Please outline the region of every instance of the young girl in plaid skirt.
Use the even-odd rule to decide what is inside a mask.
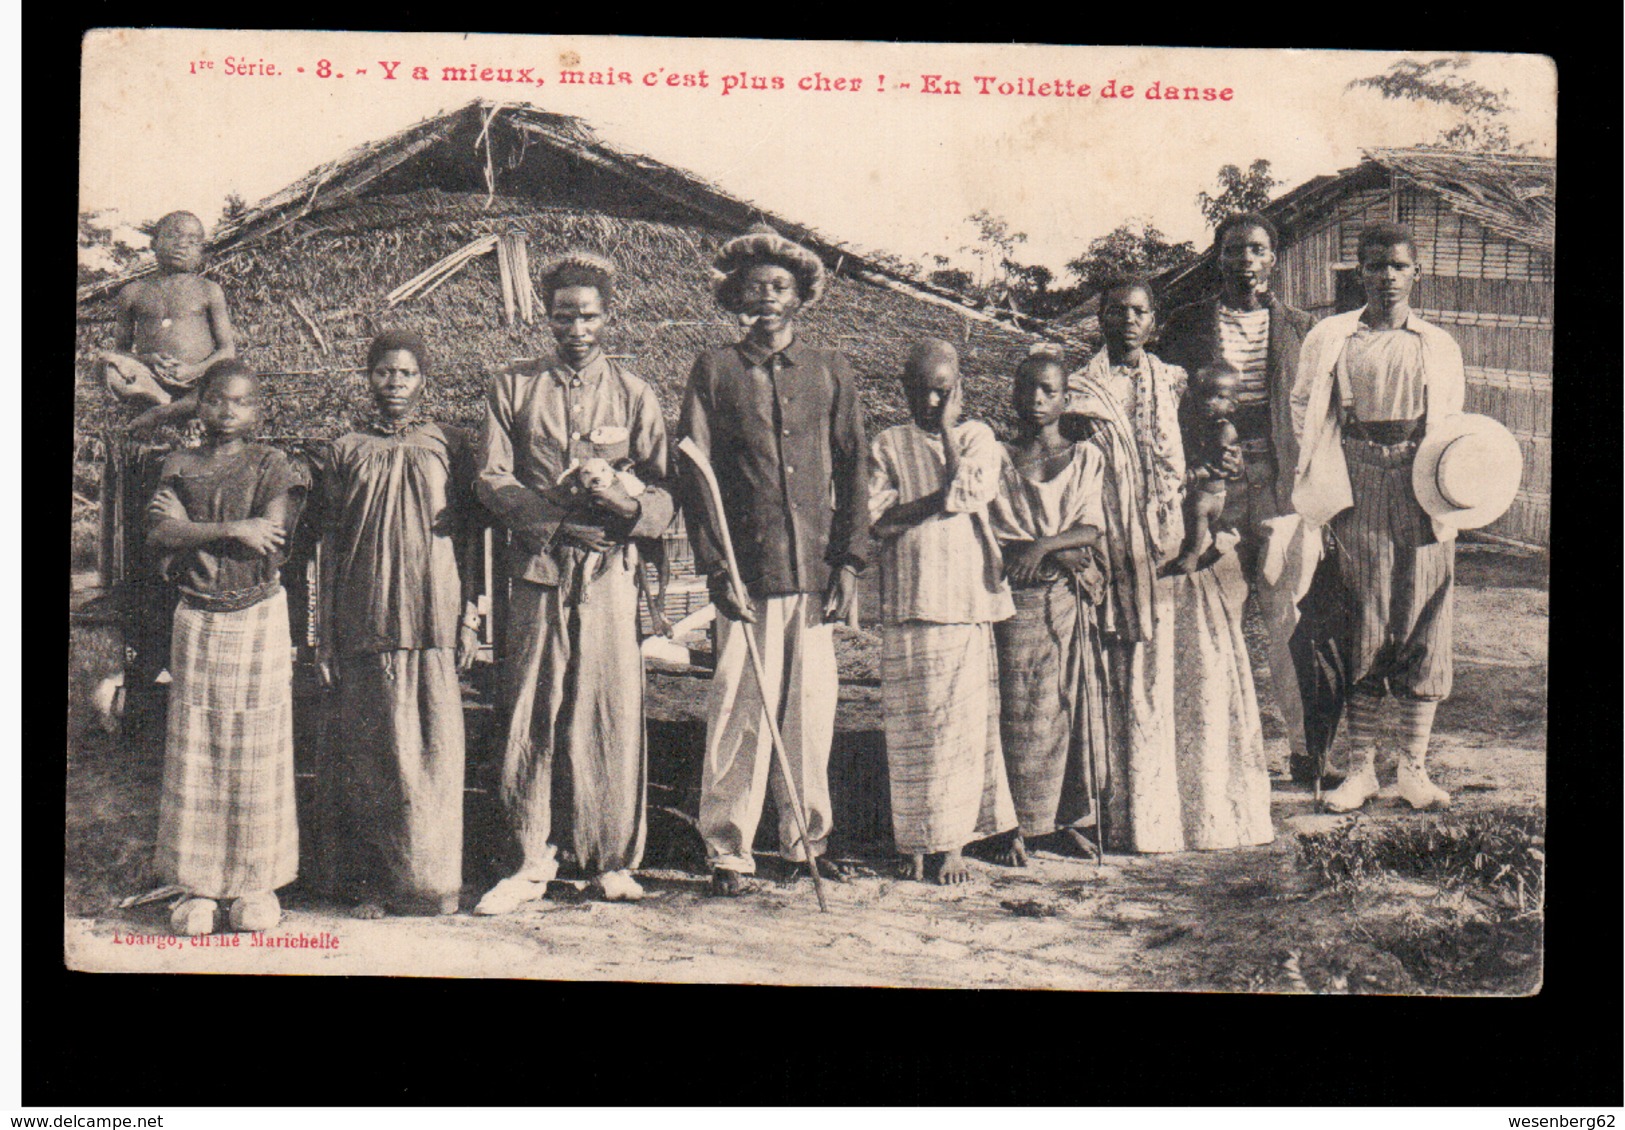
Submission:
[[[304,494],[301,476],[279,450],[247,441],[259,417],[260,380],[242,364],[231,360],[216,362],[200,380],[198,414],[209,440],[203,448],[171,454],[149,509],[149,544],[165,552],[163,574],[181,593],[174,620],[165,764],[155,862],[160,878],[188,893],[171,915],[176,934],[199,935],[214,932],[220,902],[226,901],[231,929],[257,931],[272,928],[281,918],[275,891],[297,876],[298,852],[294,783],[290,632],[286,597],[278,570]]]

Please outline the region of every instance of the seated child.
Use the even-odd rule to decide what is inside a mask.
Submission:
[[[912,350],[902,380],[914,422],[882,431],[871,443],[869,497],[874,539],[880,543],[883,622],[882,691],[895,840],[908,878],[924,880],[929,855],[939,884],[964,884],[970,877],[962,852],[968,842],[1015,829],[1016,820],[1000,745],[998,691],[992,623],[1012,616],[1013,606],[987,509],[999,490],[1004,454],[990,427],[980,421],[959,422],[963,398],[956,351],[946,341],[926,340]]]
[[[208,442],[201,449],[176,451],[166,461],[160,486],[149,507],[149,545],[166,552],[163,575],[179,589],[170,662],[169,717],[155,866],[163,881],[188,893],[171,915],[176,934],[205,935],[216,929],[217,900],[228,900],[231,929],[263,932],[281,920],[276,890],[297,878],[298,844],[295,803],[289,615],[279,569],[304,493],[302,481],[282,451],[247,441],[259,415],[260,380],[240,362],[215,362],[198,383],[198,413]]]
[[[235,337],[220,285],[199,275],[203,259],[204,227],[191,212],[174,212],[160,220],[153,238],[158,273],[129,283],[118,296],[116,349],[101,353],[105,384],[119,400],[136,405],[153,405],[130,422],[132,432],[148,431],[166,422],[183,422],[197,412],[196,382],[215,362],[235,358]]]
[[[1182,412],[1182,432],[1185,443],[1188,470],[1185,497],[1185,536],[1179,554],[1166,566],[1165,573],[1189,574],[1213,563],[1220,556],[1212,541],[1220,517],[1225,509],[1228,479],[1239,476],[1227,474],[1223,466],[1226,453],[1235,449],[1239,436],[1230,418],[1235,409],[1239,376],[1229,366],[1210,366],[1198,371],[1196,385],[1197,404],[1194,411]]]

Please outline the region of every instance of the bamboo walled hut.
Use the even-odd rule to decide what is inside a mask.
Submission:
[[[820,254],[831,276],[824,299],[803,318],[809,340],[843,350],[860,376],[871,431],[903,421],[908,414],[896,380],[911,343],[926,335],[948,339],[961,349],[969,414],[1006,421],[1009,374],[1034,338],[953,293],[911,278],[889,262],[762,210],[689,173],[601,141],[582,120],[521,105],[476,101],[345,153],[218,227],[209,241],[206,273],[222,285],[239,336],[239,356],[265,374],[270,394],[261,437],[293,447],[342,434],[368,401],[362,370],[367,341],[382,328],[406,326],[423,334],[436,358],[428,405],[443,422],[477,428],[489,376],[502,365],[551,353],[553,341],[531,277],[543,261],[568,247],[587,246],[613,257],[621,269],[620,295],[606,350],[653,385],[673,429],[689,369],[702,347],[737,339],[740,331],[711,300],[707,269],[720,244],[762,221]],[[112,449],[100,438],[122,418],[97,377],[96,352],[112,344],[118,288],[153,269],[150,252],[118,276],[79,288],[75,417],[79,451]],[[104,583],[111,585],[146,572],[115,522],[104,521],[100,557]],[[104,481],[102,507],[128,526],[139,521],[140,488]]]
[[[1463,349],[1467,378],[1466,409],[1497,417],[1517,436],[1524,458],[1524,482],[1509,512],[1481,534],[1530,546],[1549,547],[1555,200],[1555,161],[1512,154],[1468,154],[1426,149],[1373,149],[1357,167],[1311,180],[1263,209],[1282,235],[1272,288],[1284,301],[1322,317],[1363,305],[1355,253],[1361,227],[1385,219],[1408,224],[1419,238],[1422,274],[1411,299],[1419,315],[1449,330]],[[1164,305],[1170,308],[1210,296],[1218,288],[1212,249],[1194,262],[1164,274],[1158,281]]]

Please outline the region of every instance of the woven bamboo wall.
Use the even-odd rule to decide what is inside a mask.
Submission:
[[[1335,260],[1337,224],[1333,220],[1295,237],[1279,254],[1273,284],[1276,291],[1288,304],[1322,317],[1335,312],[1335,297],[1332,274],[1327,266]]]

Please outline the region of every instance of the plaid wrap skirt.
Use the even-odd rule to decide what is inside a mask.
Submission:
[[[286,593],[279,589],[272,597],[239,612],[212,612],[180,604],[174,616],[166,750],[155,864],[159,877],[202,897],[222,899],[277,889],[297,878],[298,852],[293,748],[291,644]]]

